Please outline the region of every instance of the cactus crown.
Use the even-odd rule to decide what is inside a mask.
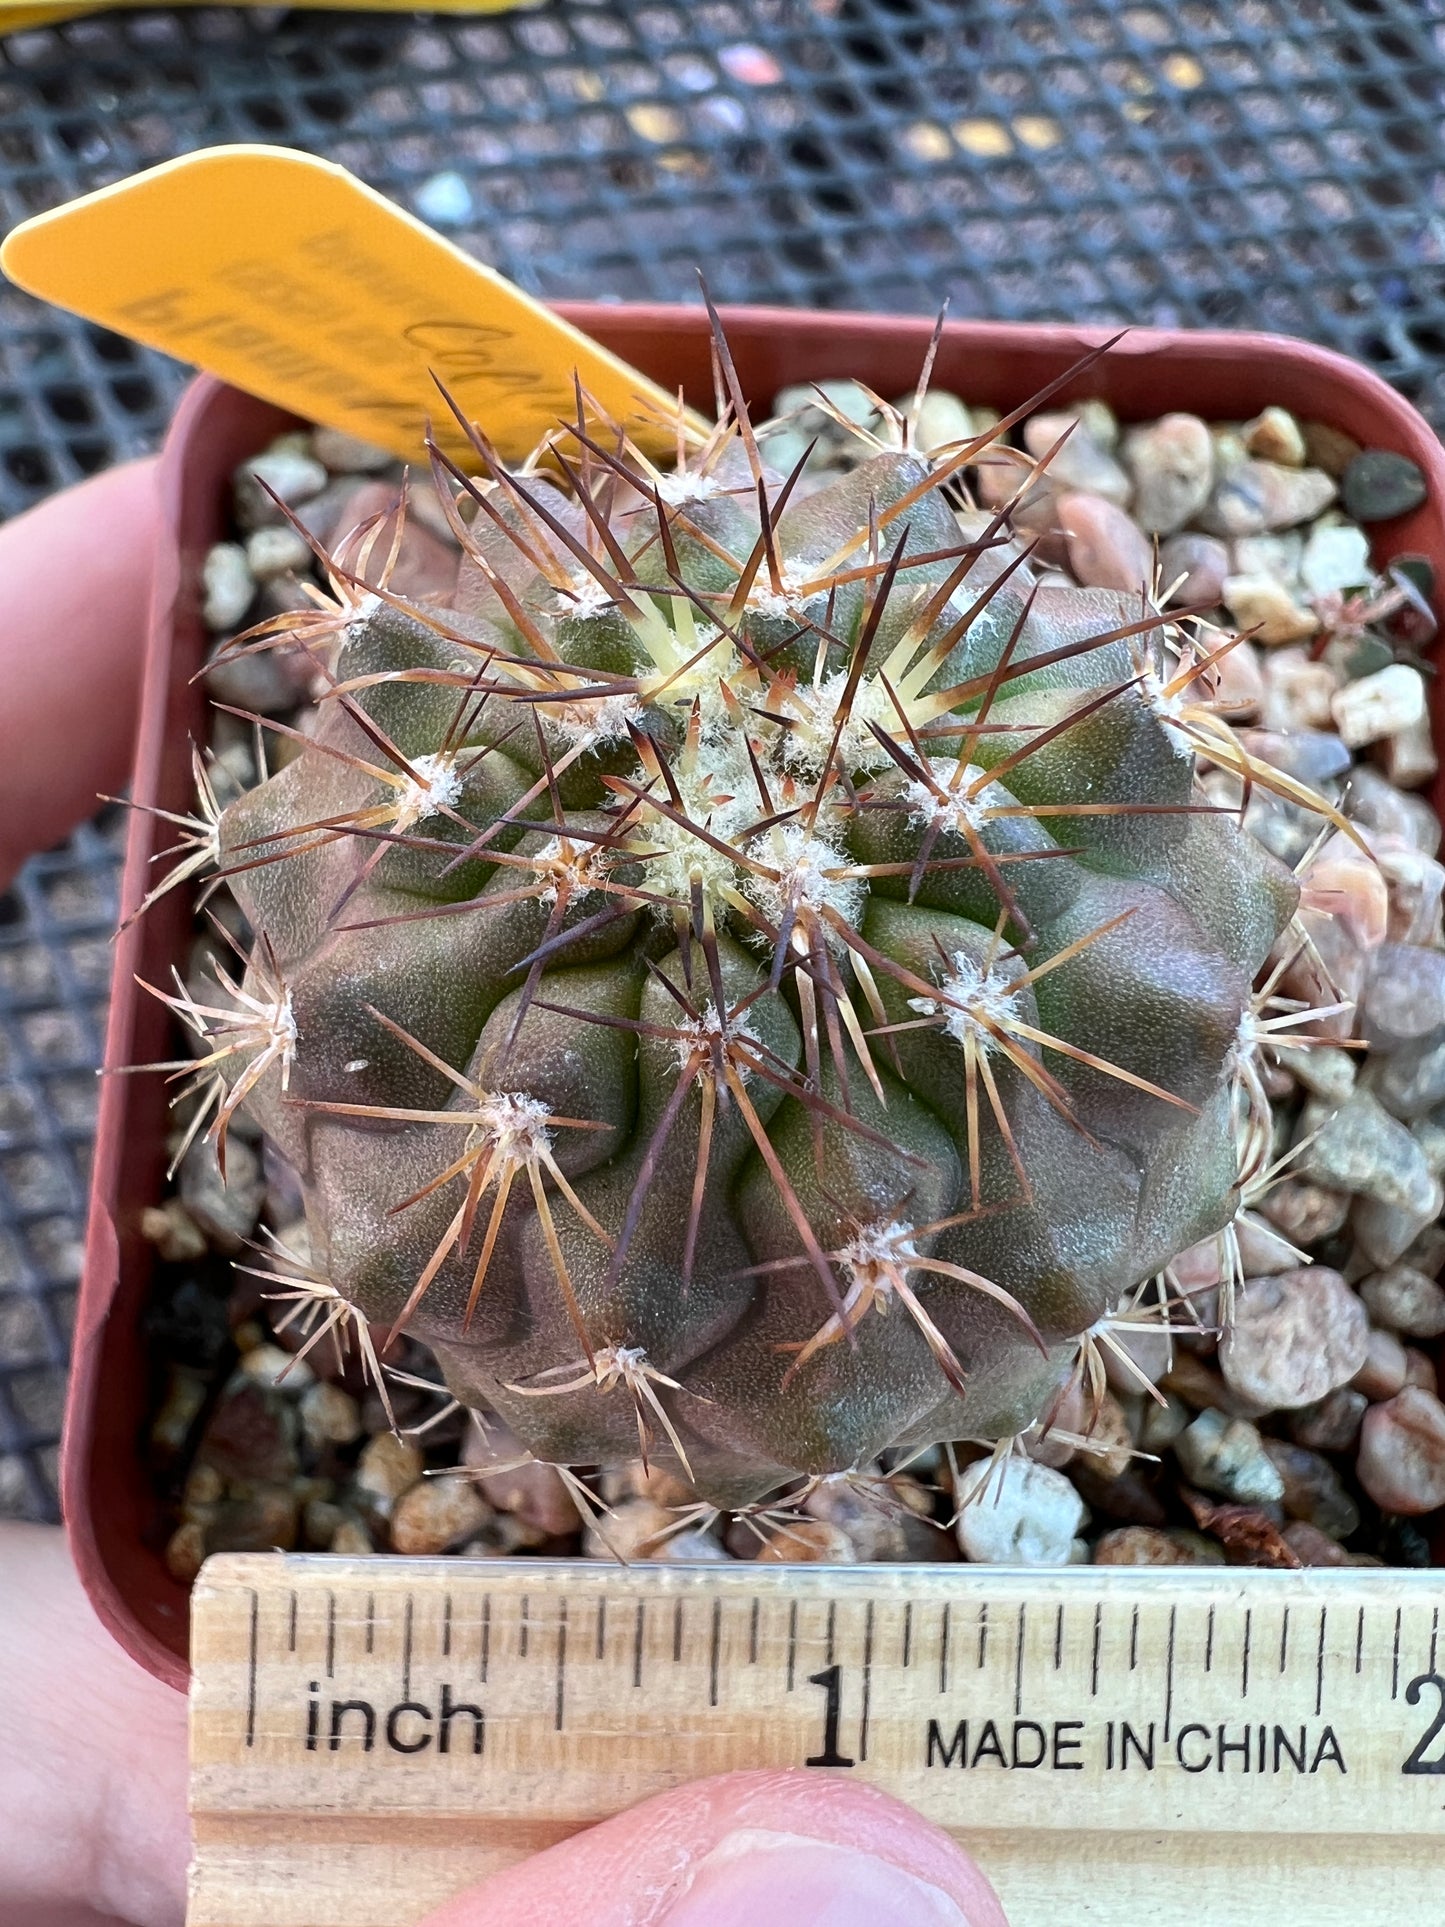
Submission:
[[[977,511],[961,484],[989,437],[924,454],[913,446],[916,411],[884,406],[869,458],[824,486],[770,472],[719,335],[720,426],[665,471],[585,413],[514,474],[473,428],[480,480],[432,460],[465,562],[450,606],[408,600],[336,566],[333,604],[274,623],[242,645],[304,644],[324,685],[313,731],[289,734],[287,763],[221,816],[219,860],[255,934],[247,976],[225,1010],[183,999],[222,1077],[219,1130],[239,1101],[298,1171],[307,1201],[311,1264],[331,1298],[429,1342],[458,1398],[499,1411],[538,1458],[577,1466],[650,1451],[677,1462],[710,1501],[744,1504],[784,1482],[867,1466],[884,1448],[1013,1436],[1036,1421],[1071,1371],[1097,1370],[1096,1328],[1181,1249],[1228,1224],[1238,1207],[1252,981],[1295,909],[1293,879],[1197,790],[1195,757],[1243,758],[1204,701],[1212,658],[1201,637],[1148,599],[1042,581],[1008,514]]]

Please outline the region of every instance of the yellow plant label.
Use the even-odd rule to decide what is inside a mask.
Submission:
[[[240,144],[198,151],[23,222],[0,246],[0,266],[20,287],[317,422],[355,434],[419,461],[429,423],[441,447],[472,467],[476,459],[439,390],[443,389],[507,459],[518,459],[575,412],[574,373],[593,404],[652,452],[675,448],[677,398],[336,165],[291,150]]]

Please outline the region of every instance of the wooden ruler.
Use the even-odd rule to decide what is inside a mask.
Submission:
[[[1077,1569],[1043,1572],[961,1567],[650,1566],[230,1554],[207,1562],[194,1596],[191,1749],[195,1840],[190,1927],[404,1927],[465,1885],[588,1824],[691,1777],[747,1766],[789,1766],[854,1775],[895,1793],[966,1842],[998,1885],[1014,1927],[1149,1921],[1203,1927],[1318,1927],[1441,1917],[1445,1893],[1445,1572]]]

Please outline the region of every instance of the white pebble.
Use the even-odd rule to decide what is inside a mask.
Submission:
[[[255,591],[255,583],[248,564],[246,551],[238,544],[223,542],[214,545],[207,554],[202,568],[203,619],[207,628],[215,634],[235,629],[245,616]]]
[[[312,553],[309,545],[299,532],[287,525],[283,525],[258,529],[248,537],[245,547],[245,558],[251,574],[259,581],[307,567]]]
[[[1368,538],[1360,528],[1347,523],[1317,525],[1310,533],[1301,560],[1300,575],[1305,588],[1315,594],[1345,591],[1368,582],[1371,572]]]
[[[931,453],[940,448],[971,439],[975,432],[970,409],[956,396],[944,390],[932,390],[927,393],[920,409],[916,425],[915,446],[924,453]],[[901,412],[906,413],[912,398],[908,397],[898,403]]]
[[[1223,600],[1238,624],[1266,645],[1298,642],[1315,634],[1319,627],[1319,618],[1295,602],[1288,589],[1276,577],[1263,575],[1232,575],[1223,584]]]
[[[1345,686],[1334,696],[1331,707],[1336,729],[1347,746],[1357,748],[1382,739],[1395,736],[1420,724],[1426,716],[1426,691],[1421,673],[1407,664],[1395,663]]]
[[[1085,1507],[1073,1485],[1062,1473],[1027,1460],[1011,1458],[998,1465],[985,1458],[962,1471],[955,1491],[959,1509],[957,1533],[961,1548],[969,1561],[1037,1566],[1069,1564],[1072,1544],[1084,1520]]]

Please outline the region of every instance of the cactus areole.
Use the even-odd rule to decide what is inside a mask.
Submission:
[[[1013,1439],[1044,1422],[1070,1376],[1098,1366],[1092,1335],[1177,1253],[1233,1221],[1249,1156],[1253,981],[1295,913],[1294,879],[1199,790],[1195,762],[1250,763],[1208,704],[1212,661],[1230,640],[1132,595],[1049,582],[1007,514],[977,510],[962,485],[988,440],[915,451],[912,411],[884,408],[870,457],[821,489],[769,469],[720,341],[721,425],[662,471],[593,417],[508,473],[475,429],[479,477],[433,465],[466,557],[449,607],[388,591],[383,527],[367,573],[333,570],[334,604],[276,621],[238,646],[304,645],[322,686],[315,726],[280,769],[220,813],[211,847],[251,927],[244,972],[169,1000],[204,1040],[196,1069],[218,1137],[241,1104],[301,1177],[315,1293],[427,1342],[460,1401],[499,1412],[536,1458],[576,1468],[652,1453],[714,1505],[744,1505],[788,1482],[865,1468],[888,1448]]]

